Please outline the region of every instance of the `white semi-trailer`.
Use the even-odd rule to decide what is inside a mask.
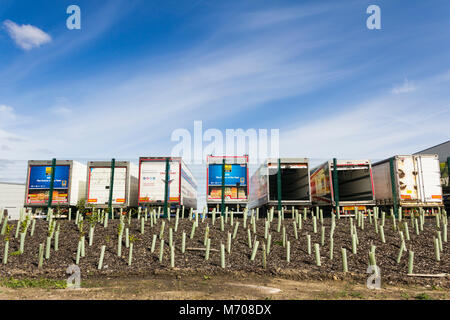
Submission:
[[[422,154],[418,155],[398,155],[373,164],[373,171],[376,201],[377,205],[392,205],[396,204],[402,207],[438,207],[443,205],[443,196],[440,178],[440,167],[437,155],[429,155]]]
[[[164,206],[166,171],[166,157],[141,157],[139,160],[139,179],[138,202],[139,206]],[[169,169],[168,192],[167,200],[169,208],[173,209],[182,206],[193,209],[197,209],[197,183],[190,170],[183,161],[181,157],[169,157]]]
[[[9,220],[18,220],[20,216],[20,212],[24,207],[23,197],[25,190],[25,184],[21,183],[16,183],[0,182],[0,214],[8,215]]]
[[[112,208],[118,208],[137,207],[138,203],[138,180],[139,170],[137,165],[127,161],[115,161],[114,166],[114,173],[112,199]],[[111,183],[112,161],[89,161],[87,164],[87,182],[86,199],[87,205],[103,208],[107,208],[109,205]]]
[[[75,207],[80,199],[85,198],[86,188],[86,165],[80,163],[72,160],[56,160],[52,200],[52,206],[71,207]],[[25,200],[24,202],[26,207],[47,207],[49,200],[49,196],[51,183],[52,169],[52,160],[30,160],[28,163],[26,188],[25,189]]]
[[[281,184],[281,205],[290,211],[293,206],[311,206],[310,177],[309,159],[305,158],[281,158],[280,161],[281,176],[280,174]],[[255,171],[250,180],[249,209],[257,208],[261,208],[265,210],[278,206],[278,168],[279,166],[277,158],[269,158]]]
[[[370,161],[366,159],[362,160],[342,160],[336,159],[336,166],[337,172],[334,180],[334,161],[332,160],[326,162],[314,169],[311,174],[311,192],[313,205],[328,207],[334,207],[338,203],[342,210],[346,212],[353,212],[357,206],[359,210],[365,210],[369,206],[375,205],[374,184],[372,173],[372,169]]]

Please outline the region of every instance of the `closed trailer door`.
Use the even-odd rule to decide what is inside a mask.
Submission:
[[[139,202],[163,202],[165,193],[165,184],[166,164],[165,160],[159,160],[157,161],[141,161],[141,166],[139,186]],[[180,202],[180,175],[179,162],[171,161],[169,163],[169,183],[168,187],[169,201],[174,202]]]
[[[419,190],[420,200],[425,203],[437,203],[442,202],[442,188],[440,182],[440,171],[439,162],[437,158],[433,157],[427,157],[417,156],[415,157],[417,165],[418,171]]]
[[[35,205],[47,205],[49,198],[52,170],[52,165],[31,165],[29,169],[28,191],[26,199],[26,204]],[[55,168],[52,202],[53,205],[60,204],[68,204],[68,197],[71,173],[71,169],[70,165],[56,165]]]
[[[247,201],[248,196],[247,179],[248,173],[246,164],[225,164],[224,174],[225,192],[225,200],[243,202]],[[209,164],[208,168],[208,200],[221,200],[222,194],[222,164]]]
[[[416,163],[412,156],[398,156],[396,161],[397,169],[398,186],[399,192],[399,197],[402,202],[418,202],[419,200],[418,190],[417,175],[417,170]]]
[[[91,167],[90,169],[88,191],[88,203],[102,205],[109,204],[111,173],[111,167]],[[115,167],[114,172],[112,203],[114,205],[126,203],[127,171],[127,167]]]

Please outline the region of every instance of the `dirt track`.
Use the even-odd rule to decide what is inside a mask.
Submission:
[[[450,290],[438,287],[402,286],[395,286],[382,284],[382,290],[371,290],[367,289],[364,282],[348,281],[299,281],[268,277],[255,276],[237,280],[229,277],[204,275],[185,277],[162,276],[145,279],[94,279],[82,281],[82,289],[51,289],[25,288],[15,289],[0,287],[0,299],[50,299],[85,299],[94,300],[127,299],[174,299],[178,300],[189,299],[195,300],[224,299],[267,299],[271,300],[284,299],[384,299],[450,299]]]

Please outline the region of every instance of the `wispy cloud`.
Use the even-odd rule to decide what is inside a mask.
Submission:
[[[434,91],[444,92],[450,83],[448,78],[438,75],[420,81],[421,90],[417,92],[410,91],[412,95],[380,95],[354,103],[351,107],[325,113],[318,119],[305,123],[299,121],[298,125],[285,130],[281,130],[280,138],[281,144],[281,154],[285,156],[296,156],[300,154],[309,157],[324,159],[329,159],[333,157],[361,159],[359,158],[379,159],[402,153],[409,154],[420,150],[427,146],[437,144],[450,138],[450,134],[447,128],[447,124],[450,120],[450,97],[448,93],[435,99],[431,99]]]
[[[16,113],[15,115],[14,110],[12,107],[4,105],[0,105],[0,127],[9,125],[16,120]]]
[[[415,84],[407,80],[406,78],[402,84],[394,87],[391,92],[395,94],[399,94],[412,92],[416,90],[417,90],[417,86]]]
[[[131,64],[127,61],[124,66],[127,71],[126,76],[118,76],[110,77],[107,72],[86,78],[70,84],[73,91],[89,83],[95,83],[96,91],[77,97],[76,106],[72,106],[64,99],[57,102],[50,115],[46,114],[45,126],[36,125],[22,131],[25,136],[40,137],[39,141],[44,145],[50,145],[62,155],[77,154],[83,156],[105,155],[106,149],[113,153],[133,154],[144,148],[151,148],[153,154],[158,149],[170,153],[170,132],[178,127],[190,127],[200,113],[202,121],[217,121],[219,114],[225,110],[228,117],[256,108],[260,105],[277,100],[307,93],[342,78],[342,74],[327,63],[313,58],[297,58],[318,46],[314,41],[298,41],[307,36],[304,31],[272,35],[269,37],[257,36],[250,39],[245,36],[240,36],[231,44],[224,41],[217,43],[217,39],[227,37],[222,34],[216,33],[201,45],[185,50],[181,54],[141,61],[130,68]],[[125,79],[104,86],[99,78]],[[70,117],[66,117],[63,122],[56,118],[70,113]],[[87,114],[90,119],[95,119],[95,125],[86,121]],[[48,135],[49,130],[59,133],[53,136]],[[149,129],[153,133],[147,135]]]
[[[314,4],[316,5],[298,5],[290,7],[283,7],[275,9],[274,8],[255,11],[242,14],[239,18],[240,22],[238,28],[242,29],[255,30],[260,28],[273,27],[280,24],[296,21],[328,12],[334,8],[334,4],[320,5]]]
[[[29,50],[35,48],[52,41],[52,39],[50,35],[38,28],[32,25],[27,24],[19,25],[14,22],[10,20],[5,20],[3,23],[7,31],[10,36],[18,46],[25,50]]]

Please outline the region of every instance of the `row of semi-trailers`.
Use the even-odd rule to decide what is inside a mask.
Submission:
[[[399,155],[373,164],[368,160],[331,160],[324,163],[312,170],[309,169],[309,160],[305,158],[268,159],[255,173],[251,179],[249,208],[261,208],[266,209],[278,206],[279,193],[281,196],[281,205],[288,210],[296,206],[319,206],[328,211],[337,205],[345,212],[352,212],[357,208],[362,211],[374,205],[384,207],[393,206],[407,208],[435,208],[443,206],[443,193],[439,160],[437,155]]]
[[[167,197],[170,207],[182,206],[195,209],[197,204],[197,184],[191,172],[181,158],[141,157],[138,166],[128,161],[90,161],[85,165],[79,162],[71,160],[56,160],[55,165],[55,172],[53,180],[52,206],[61,208],[76,207],[80,201],[87,207],[105,208],[109,207],[110,201],[113,208],[128,208],[158,206],[163,205],[166,192],[166,167],[168,176]],[[29,160],[25,196],[25,207],[41,209],[48,207],[52,175],[52,161],[39,161]]]
[[[435,208],[443,206],[443,191],[440,180],[441,174],[437,155],[400,155],[373,164],[368,160],[330,160],[311,170],[308,158],[293,158],[267,159],[249,179],[248,156],[211,156],[207,156],[206,189],[206,200],[208,211],[219,210],[223,199],[228,209],[241,213],[244,207],[251,209],[258,208],[263,212],[280,204],[288,211],[294,208],[320,206],[326,211],[338,205],[345,211],[353,211],[356,207],[361,210],[374,206],[387,206]],[[85,165],[76,161],[66,160],[56,160],[52,199],[52,206],[75,207],[82,198],[89,207],[108,208],[110,197],[113,208],[163,206],[166,193],[171,210],[182,207],[197,209],[197,184],[190,170],[180,157],[140,157],[138,167],[130,162],[90,161]],[[48,206],[52,171],[52,161],[32,161],[28,162],[28,171],[24,206],[34,208],[43,208]],[[111,195],[111,177],[113,182]],[[166,191],[166,174],[168,182]]]

